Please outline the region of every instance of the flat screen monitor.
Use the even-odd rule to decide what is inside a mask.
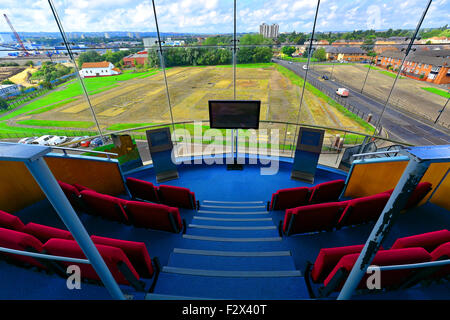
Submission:
[[[164,127],[166,128],[162,128],[150,130],[146,131],[147,138],[149,146],[150,152],[158,152],[172,149],[173,147],[172,141],[171,139],[170,128],[168,127]]]
[[[261,101],[257,100],[209,100],[209,111],[210,127],[218,129],[258,129],[259,127],[260,109]]]
[[[320,129],[314,129],[310,128],[300,127],[297,145],[296,149],[299,150],[313,152],[317,153],[321,153],[324,136],[325,131]]]

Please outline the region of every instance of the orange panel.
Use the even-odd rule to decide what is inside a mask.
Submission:
[[[354,198],[367,196],[382,192],[391,189],[395,187],[403,172],[407,165],[408,161],[391,161],[389,162],[363,163],[354,165],[346,190],[345,196]]]
[[[46,155],[45,160],[56,179],[70,184],[77,183],[92,189],[98,192],[112,195],[116,195],[125,193],[124,185],[118,164],[114,162],[100,161],[76,158],[50,157]]]
[[[428,181],[433,184],[433,189],[422,202],[422,203],[426,201],[429,197],[435,188],[442,179],[445,174],[450,167],[450,163],[433,163],[430,167],[424,177],[423,181]],[[450,175],[447,175],[446,179],[443,181],[433,196],[429,201],[445,209],[450,210]]]

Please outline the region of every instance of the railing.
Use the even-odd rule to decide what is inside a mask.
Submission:
[[[45,259],[59,261],[65,261],[69,262],[86,264],[90,264],[90,261],[86,259],[70,258],[71,257],[57,256],[44,254],[25,251],[13,249],[8,248],[0,247],[0,252],[9,253],[20,255],[27,256],[40,259]]]
[[[396,265],[384,266],[371,266],[367,268],[367,271],[371,271],[375,270],[386,271],[397,270],[422,268],[433,267],[438,267],[448,265],[450,265],[450,259],[445,259],[447,260],[440,260],[436,261],[419,263],[411,264]]]
[[[63,147],[49,146],[53,149],[58,150],[62,150],[65,156],[66,154],[67,156],[67,151],[80,152],[84,153],[88,151],[80,149],[74,148]],[[116,153],[105,152],[101,151],[90,150],[87,152],[91,153],[103,155],[106,155],[109,160],[111,159],[111,156],[116,156],[117,158],[118,154]]]

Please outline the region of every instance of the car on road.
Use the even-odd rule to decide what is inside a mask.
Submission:
[[[303,65],[302,67],[305,71],[306,70],[308,69],[307,65]]]
[[[86,139],[90,136],[83,136],[79,137],[75,137],[71,140],[69,145],[67,146],[70,148],[76,148],[80,146],[82,141],[85,139]]]
[[[30,144],[39,137],[25,137],[27,138],[23,138],[18,141],[18,143],[25,144]]]
[[[329,80],[329,77],[327,75],[323,75],[322,78],[322,79],[327,80]]]
[[[348,97],[349,93],[349,90],[345,88],[339,88],[336,90],[336,94],[342,97]]]
[[[53,135],[45,135],[33,140],[31,144],[35,144],[39,145],[48,146],[50,145],[50,141],[56,136]]]

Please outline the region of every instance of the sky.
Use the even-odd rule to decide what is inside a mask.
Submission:
[[[396,29],[414,29],[429,0],[370,0],[366,1],[344,0],[322,0],[320,3],[316,31],[347,31],[373,29],[377,30]],[[156,31],[152,2],[147,0],[53,0],[61,21],[66,32],[96,32],[115,31],[148,32]],[[155,0],[158,21],[161,32],[199,33],[233,33],[233,0]],[[281,32],[310,32],[312,28],[317,2],[313,0],[237,0],[237,32],[259,32],[259,26],[262,22],[269,24],[277,23]],[[58,30],[47,0],[0,0],[0,14],[6,13],[18,32],[54,32]],[[450,22],[450,0],[433,0],[422,26],[426,28],[440,27]],[[10,30],[5,20],[0,16],[0,32],[9,32]]]

